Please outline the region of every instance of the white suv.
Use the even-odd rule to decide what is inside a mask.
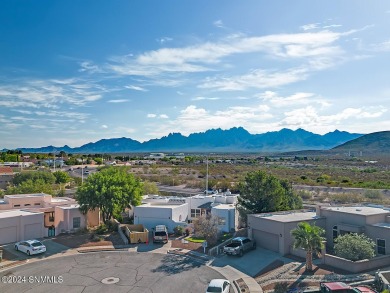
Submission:
[[[153,241],[154,243],[159,242],[167,243],[168,241],[168,233],[167,229],[165,225],[157,225],[154,230],[153,239]]]

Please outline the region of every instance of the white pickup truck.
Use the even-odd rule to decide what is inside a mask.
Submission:
[[[246,251],[251,250],[256,248],[256,243],[248,238],[244,237],[235,237],[237,238],[233,238],[231,243],[227,245],[225,245],[223,250],[225,254],[232,255],[238,255],[242,256]]]

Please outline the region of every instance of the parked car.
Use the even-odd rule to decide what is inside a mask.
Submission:
[[[206,291],[206,293],[228,293],[230,289],[230,283],[228,280],[224,279],[214,279],[212,280],[211,280]]]
[[[23,252],[27,254],[28,255],[32,255],[46,252],[46,246],[41,243],[40,241],[36,240],[25,240],[27,241],[23,241],[15,243],[15,250]]]
[[[238,255],[242,256],[246,251],[251,250],[256,248],[256,243],[248,238],[246,237],[235,237],[237,238],[233,238],[231,243],[226,245],[225,245],[223,250],[225,254],[232,255]]]
[[[154,230],[153,241],[154,243],[159,242],[167,243],[168,241],[168,233],[167,229],[165,225],[157,225]]]

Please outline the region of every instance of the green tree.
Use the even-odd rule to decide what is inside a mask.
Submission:
[[[363,234],[350,233],[352,234],[347,234],[338,236],[335,240],[334,250],[336,255],[349,260],[354,261],[373,258],[375,255],[375,243],[369,238]]]
[[[29,171],[25,172],[22,172],[16,175],[13,179],[13,183],[14,185],[18,185],[25,181],[31,180],[34,181],[40,179],[41,179],[47,184],[54,184],[56,179],[56,178],[51,172],[39,171]]]
[[[94,210],[98,207],[101,212],[105,222],[109,221],[113,217],[119,218],[121,213],[127,208],[131,208],[131,206],[138,206],[141,202],[143,191],[142,182],[132,174],[128,173],[126,168],[117,168],[111,167],[102,170],[89,176],[85,183],[77,190],[76,197],[77,200],[80,205],[80,210],[84,213],[90,210]]]
[[[57,196],[63,196],[65,195],[64,188],[66,183],[70,182],[71,178],[68,173],[67,173],[63,171],[57,171],[52,174],[54,175],[56,179],[55,183],[60,185],[60,190]]]
[[[321,236],[326,232],[322,228],[315,225],[315,224],[311,225],[306,222],[300,222],[297,228],[291,231],[291,234],[294,238],[294,245],[293,245],[295,249],[299,248],[303,248],[306,252],[306,270],[312,271],[313,259],[312,261],[313,253],[320,254],[322,249],[324,245],[323,242],[324,238]]]
[[[70,177],[67,172],[61,171],[57,171],[52,174],[55,176],[55,183],[58,184],[64,184],[70,181],[71,178]]]
[[[21,194],[40,193],[44,193],[53,195],[54,193],[53,192],[52,185],[45,182],[45,180],[41,178],[37,178],[39,179],[28,179],[15,186],[11,186],[6,189],[5,193],[8,194]]]
[[[143,194],[158,194],[159,190],[155,182],[145,181],[143,183]]]
[[[302,207],[302,199],[294,192],[290,183],[285,180],[280,180],[274,176],[263,171],[254,171],[247,174],[243,182],[240,182],[238,187],[240,194],[238,198],[238,203],[237,208],[243,221],[246,221],[246,216],[247,214],[271,212],[298,209]]]

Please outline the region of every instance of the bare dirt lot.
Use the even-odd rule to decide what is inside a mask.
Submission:
[[[124,244],[122,240],[117,232],[110,233],[112,234],[101,235],[101,240],[95,241],[93,239],[94,234],[90,233],[80,234],[68,234],[60,235],[52,240],[67,247],[72,248],[86,247],[103,246],[113,246],[113,247]]]

